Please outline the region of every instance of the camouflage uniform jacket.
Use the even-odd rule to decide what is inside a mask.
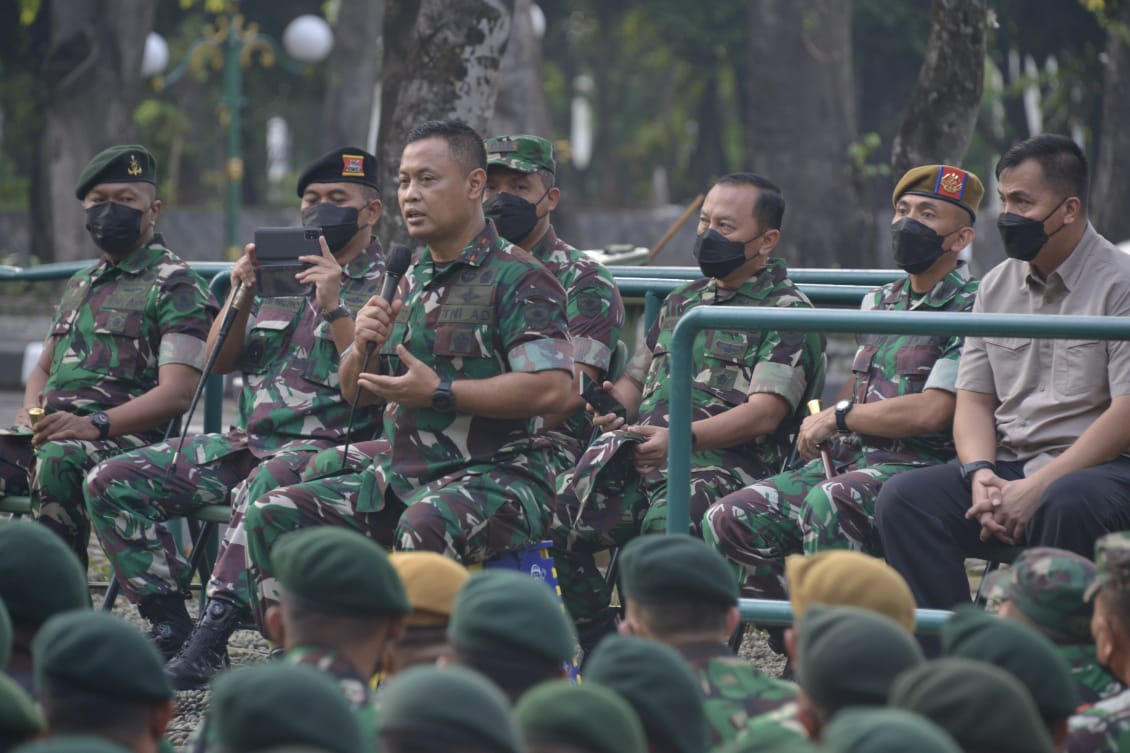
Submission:
[[[558,369],[573,373],[573,361],[565,310],[566,295],[554,276],[528,253],[500,238],[489,222],[452,263],[437,265],[429,252],[420,255],[402,280],[399,292],[403,305],[380,355],[382,374],[402,374],[404,370],[395,349],[401,344],[439,374],[451,380],[486,379],[510,372],[536,372]],[[384,436],[391,441],[391,451],[374,457],[374,471],[379,488],[390,488],[403,499],[420,486],[475,465],[508,466],[523,474],[545,476],[543,449],[548,440],[535,436],[541,418],[497,419],[460,413],[458,403],[454,413],[388,403],[384,412]],[[383,505],[381,498],[366,502],[364,493],[357,511],[367,513],[366,504]]]
[[[1057,645],[1057,651],[1067,661],[1080,694],[1080,700],[1085,706],[1116,695],[1127,689],[1123,684],[1100,665],[1097,660],[1094,644]]]
[[[1086,711],[1071,717],[1068,726],[1068,733],[1061,749],[1067,753],[1122,753],[1130,750],[1130,689],[1120,694],[1097,703]]]
[[[286,653],[285,661],[291,664],[308,666],[330,675],[336,680],[360,727],[367,745],[366,751],[376,751],[378,747],[377,728],[377,712],[375,697],[366,679],[360,675],[352,665],[333,650],[309,645],[303,645],[291,649]]]
[[[870,334],[856,337],[859,344],[852,367],[854,379],[852,398],[856,403],[869,403],[937,388],[954,394],[959,359],[963,338],[958,336]],[[968,311],[972,309],[979,282],[971,277],[966,266],[960,265],[944,277],[925,295],[917,296],[910,289],[909,278],[904,278],[876,289],[863,301],[862,310],[907,311]],[[944,463],[955,456],[952,432],[940,434],[894,439],[865,435],[853,435],[842,440],[847,449],[863,455],[869,464],[894,463]]]
[[[246,338],[239,365],[244,377],[244,387],[240,396],[238,422],[232,432],[246,431],[248,448],[259,458],[285,450],[329,447],[344,442],[350,406],[340,393],[338,381],[339,354],[322,312],[312,294],[308,297],[256,298],[248,321]],[[342,270],[341,301],[354,312],[378,292],[383,277],[385,261],[379,242],[374,240],[370,246]],[[372,439],[379,426],[379,415],[359,410],[354,420],[353,436],[358,439]]]
[[[600,263],[561,240],[550,225],[545,235],[530,252],[559,280],[567,295],[567,320],[576,363],[594,367],[607,375],[613,351],[620,338],[624,317],[624,305],[611,273]],[[591,418],[583,406],[560,425],[546,432],[559,446],[570,447],[576,455],[587,442],[591,429]]]
[[[704,707],[713,748],[731,740],[755,718],[795,701],[797,690],[793,683],[770,677],[762,673],[747,661],[734,655],[727,646],[715,642],[675,646],[696,674],[704,699]]]
[[[745,741],[766,743],[773,741],[787,744],[808,740],[807,731],[797,718],[798,705],[794,700],[751,720],[737,736],[733,749],[739,749]]]
[[[767,331],[710,330],[697,333],[692,351],[692,421],[708,418],[744,404],[750,394],[765,393],[779,395],[794,412],[814,374],[824,343],[823,334]],[[670,349],[675,326],[683,313],[698,305],[812,308],[808,298],[788,279],[786,266],[781,259],[770,259],[766,267],[735,290],[720,288],[715,280],[706,277],[685,284],[668,295],[658,318],[628,366],[626,374],[642,385],[639,424],[667,427],[670,380]],[[695,453],[691,461],[694,466],[720,465],[738,468],[757,466],[750,470],[759,478],[780,467],[782,448],[781,437],[764,437],[727,449]]]
[[[181,363],[199,370],[203,367],[205,343],[216,308],[206,284],[186,263],[163,246],[163,239],[158,235],[147,245],[114,264],[103,261],[70,277],[44,346],[52,362],[44,389],[45,409],[87,415],[121,405],[157,387],[160,366]],[[163,426],[136,435],[148,442],[161,440]]]

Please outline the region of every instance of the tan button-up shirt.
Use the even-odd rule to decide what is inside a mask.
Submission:
[[[967,337],[959,366],[957,389],[995,395],[999,403],[995,413],[1000,460],[1026,460],[1025,472],[1030,475],[1069,447],[1109,407],[1112,397],[1130,394],[1130,342],[1089,339],[1046,340],[1002,337]],[[1009,258],[991,270],[982,281],[972,312],[1056,315],[1130,316],[1130,256],[1120,251],[1088,225],[1084,235],[1069,257],[1043,282],[1028,263]]]

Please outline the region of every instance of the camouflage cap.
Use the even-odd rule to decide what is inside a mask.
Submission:
[[[794,616],[794,622],[800,619],[809,605],[814,604],[853,606],[879,613],[895,621],[912,633],[915,626],[915,602],[909,587],[899,573],[880,559],[852,551],[827,551],[808,556],[792,555],[787,558],[785,569]]]
[[[1095,548],[1096,575],[1094,580],[1084,593],[1084,599],[1089,602],[1101,588],[1108,587],[1120,590],[1130,590],[1130,530],[1104,535],[1096,541]]]
[[[986,580],[985,593],[992,599],[1006,600],[1038,629],[1057,643],[1088,643],[1092,640],[1089,625],[1093,609],[1083,596],[1095,579],[1096,568],[1093,562],[1075,553],[1051,547],[1034,547],[1023,551],[1007,570],[1002,569],[990,574]]]
[[[434,552],[421,551],[393,552],[388,559],[400,576],[412,611],[405,623],[412,626],[434,626],[447,624],[453,611],[456,596],[471,575],[466,568],[449,558]]]
[[[130,749],[123,746],[104,737],[91,735],[52,735],[46,738],[35,740],[12,749],[12,753],[131,753]]]
[[[55,614],[69,610],[90,608],[90,596],[84,569],[78,559],[61,538],[40,523],[19,520],[5,522],[0,528],[0,594],[14,623],[41,624]]]
[[[647,753],[647,743],[642,725],[631,705],[612,689],[592,684],[576,685],[566,680],[557,680],[541,684],[526,692],[517,703],[514,713],[520,732],[527,743],[536,742],[559,744],[588,753]]]
[[[935,164],[917,167],[906,172],[897,184],[892,194],[892,205],[896,207],[900,197],[907,193],[937,198],[965,209],[974,221],[984,193],[984,187],[981,181],[975,174],[956,167]]]
[[[489,138],[484,141],[488,159],[488,167],[501,166],[525,173],[530,173],[540,169],[555,174],[556,168],[551,141],[544,138],[531,135],[513,135]]]
[[[356,183],[370,187],[379,191],[377,164],[377,157],[358,147],[346,146],[330,151],[306,166],[298,179],[296,191],[299,198],[303,196],[308,185],[312,183]]]
[[[831,753],[904,753],[909,750],[918,753],[961,753],[961,749],[948,733],[929,720],[919,715],[898,709],[884,708],[856,708],[844,710],[836,715],[821,732],[821,740],[825,750]]]
[[[623,548],[620,557],[620,581],[622,592],[628,597],[645,603],[682,602],[697,601],[732,606],[738,602],[738,584],[733,572],[719,553],[702,540],[685,534],[636,537]]]
[[[0,740],[17,741],[34,737],[45,729],[45,724],[41,714],[32,699],[24,689],[10,677],[0,672]]]
[[[93,157],[79,176],[75,189],[75,196],[81,201],[94,186],[103,183],[144,182],[156,185],[156,161],[153,155],[143,146],[133,144],[114,146],[104,150]]]

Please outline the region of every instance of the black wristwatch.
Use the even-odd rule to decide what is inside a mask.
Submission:
[[[840,433],[846,434],[851,432],[846,423],[847,414],[852,410],[854,403],[850,400],[845,399],[837,402],[834,407],[834,412],[837,428]]]
[[[966,487],[971,490],[973,475],[978,471],[984,469],[989,469],[996,473],[997,469],[995,463],[987,460],[980,460],[960,465],[960,472],[962,480]]]
[[[452,389],[452,381],[447,378],[441,378],[441,381],[434,391],[431,398],[431,407],[438,412],[451,413],[455,411],[455,401]]]
[[[331,324],[337,320],[351,316],[351,312],[346,308],[344,304],[340,304],[339,306],[332,310],[323,313],[323,317],[326,322]]]
[[[96,412],[90,416],[91,423],[99,430],[99,440],[104,440],[108,438],[111,425],[111,420],[107,413],[103,412]]]

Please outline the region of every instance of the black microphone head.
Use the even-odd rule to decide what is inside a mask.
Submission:
[[[399,244],[395,244],[386,260],[386,275],[400,277],[406,272],[412,261],[412,251],[406,246]]]

